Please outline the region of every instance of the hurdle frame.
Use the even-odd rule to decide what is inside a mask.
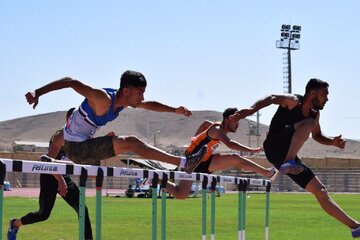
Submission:
[[[152,178],[152,239],[157,240],[157,188],[159,177],[163,179],[162,183],[166,183],[165,179],[200,181],[202,182],[202,240],[206,240],[206,200],[208,189],[207,187],[210,182],[211,198],[211,239],[215,240],[215,191],[217,183],[233,183],[238,185],[238,192],[239,196],[238,205],[238,239],[245,240],[246,210],[246,190],[248,186],[262,186],[266,187],[266,200],[265,239],[269,239],[269,210],[271,182],[270,180],[235,177],[215,175],[211,174],[195,173],[190,174],[176,171],[150,170],[142,169],[99,166],[83,165],[68,163],[61,163],[6,159],[0,159],[0,208],[1,212],[0,229],[0,236],[2,235],[3,191],[3,182],[5,178],[6,172],[40,173],[47,174],[61,174],[80,175],[79,232],[79,240],[84,239],[85,217],[85,197],[86,183],[88,176],[92,176],[96,177],[96,239],[101,240],[101,198],[102,184],[104,176],[114,177],[137,178]],[[162,218],[161,229],[162,239],[166,239],[166,184],[161,184],[162,198]]]

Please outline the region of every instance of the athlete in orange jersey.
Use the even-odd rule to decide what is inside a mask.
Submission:
[[[229,117],[239,111],[235,108],[228,108],[223,113],[223,121],[214,123],[210,121],[205,121],[198,129],[194,136],[190,145],[185,152],[185,155],[191,154],[198,151],[202,146],[207,145],[207,151],[200,164],[195,168],[194,172],[206,173],[210,173],[232,167],[238,169],[242,169],[255,172],[269,178],[275,173],[275,169],[271,168],[267,169],[250,160],[243,157],[238,154],[224,153],[214,153],[214,151],[221,142],[231,149],[238,151],[245,151],[255,153],[262,151],[262,148],[251,148],[243,145],[231,139],[226,135],[230,132],[234,133],[237,131],[239,124],[238,118]],[[178,185],[168,182],[166,189],[178,199],[184,199],[187,197],[192,185],[192,181],[185,180],[181,180]],[[248,116],[246,111],[243,111],[244,115],[242,118]]]

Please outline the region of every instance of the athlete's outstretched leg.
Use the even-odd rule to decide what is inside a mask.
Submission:
[[[212,172],[225,169],[232,167],[233,167],[240,170],[242,169],[248,171],[252,171],[260,174],[264,176],[269,178],[275,173],[273,169],[269,168],[269,169],[265,168],[258,164],[250,160],[240,156],[237,154],[214,154],[212,158],[211,162],[209,166],[209,171]]]
[[[360,223],[356,221],[348,215],[337,205],[333,199],[329,196],[325,186],[323,185],[317,177],[315,177],[306,185],[306,190],[312,193],[316,197],[318,202],[325,212],[339,221],[345,225],[352,229],[356,228],[360,226]]]
[[[170,154],[162,150],[148,144],[142,141],[135,136],[122,136],[124,137],[119,136],[113,138],[113,144],[115,155],[125,152],[132,152],[136,153],[144,158],[157,160],[179,166],[181,168],[185,168],[185,172],[192,172],[200,162],[206,152],[207,148],[206,146],[202,147],[197,153],[185,157],[181,157]]]

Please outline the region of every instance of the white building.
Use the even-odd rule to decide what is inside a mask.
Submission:
[[[49,147],[49,143],[48,142],[44,142],[26,141],[14,141],[12,145],[14,147],[12,147],[14,152],[47,152]]]

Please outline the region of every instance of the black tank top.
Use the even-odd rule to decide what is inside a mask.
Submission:
[[[308,118],[312,118],[316,119],[318,112],[312,109],[309,115],[310,116],[305,117],[302,113],[302,109],[301,109],[303,101],[303,96],[301,95],[295,94],[295,96],[299,99],[299,103],[297,106],[292,109],[285,108],[280,105],[277,110],[271,121],[271,123],[269,129],[269,136],[273,135],[277,133],[287,127],[292,126],[296,123],[303,120]]]

